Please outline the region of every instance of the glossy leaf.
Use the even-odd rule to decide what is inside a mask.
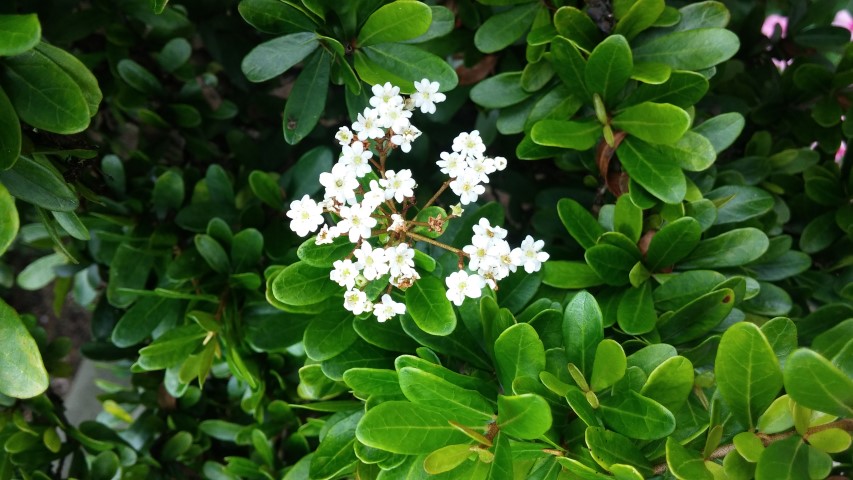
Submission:
[[[307,60],[299,76],[294,84],[289,98],[285,106],[283,128],[285,140],[290,144],[297,144],[315,128],[326,105],[326,99],[332,59],[330,54],[323,50],[318,48]]]
[[[523,439],[535,439],[546,433],[551,428],[552,420],[550,407],[544,398],[534,394],[525,394],[521,395],[509,396],[498,395],[498,410],[497,423],[502,432],[508,435]]]
[[[625,169],[631,178],[653,195],[664,202],[673,204],[681,202],[686,194],[686,181],[680,166],[671,158],[655,146],[638,139],[628,137],[617,150],[617,154]]]
[[[39,349],[34,339],[20,320],[16,311],[1,299],[0,301],[0,394],[16,398],[29,398],[37,396],[46,390],[48,386],[48,375],[45,369]]]
[[[671,412],[660,404],[630,389],[625,393],[602,400],[600,408],[605,424],[617,432],[632,438],[644,440],[660,439],[669,435],[674,431],[676,424],[675,418]]]
[[[153,332],[159,324],[165,322],[169,323],[177,321],[183,312],[182,301],[152,296],[142,298],[123,314],[112,333],[111,340],[117,347],[128,347],[141,342]]]
[[[630,47],[624,36],[616,35],[609,36],[595,47],[587,60],[587,64],[583,74],[587,88],[590,92],[600,94],[607,103],[613,99],[621,92],[631,75],[633,64]]]
[[[441,92],[452,90],[458,84],[458,78],[453,68],[441,58],[412,45],[393,43],[386,43],[366,47],[356,51],[354,63],[357,72],[360,78],[369,84],[382,84],[388,81],[395,85],[400,87],[402,93],[411,93],[415,91],[413,82],[425,78],[439,83]]]
[[[587,378],[592,372],[596,349],[598,345],[604,338],[602,313],[594,297],[585,290],[575,295],[566,307],[563,318],[562,329],[567,360],[577,366]]]
[[[644,282],[640,287],[633,287],[625,291],[619,302],[617,310],[617,321],[621,329],[626,333],[632,335],[640,335],[649,332],[654,329],[657,319],[657,315],[655,311],[651,285],[650,282]]]
[[[425,33],[429,28],[432,18],[432,12],[428,6],[420,2],[404,0],[398,0],[381,7],[371,14],[360,30],[356,41],[358,46],[363,47],[376,44],[390,42],[399,42],[415,38]]]
[[[652,26],[664,10],[666,3],[662,0],[638,0],[632,4],[629,10],[619,18],[614,29],[613,33],[620,34],[630,40],[644,30]]]
[[[651,238],[646,255],[646,266],[653,271],[675,264],[691,253],[701,239],[701,227],[698,221],[691,217],[683,217],[666,225]]]
[[[582,248],[587,249],[597,244],[598,238],[606,231],[599,222],[591,215],[587,209],[574,200],[569,198],[563,198],[558,202],[557,207],[558,214],[563,224],[571,235],[578,243]]]
[[[552,54],[552,63],[555,70],[565,86],[572,92],[587,100],[593,97],[586,87],[584,71],[586,67],[586,61],[573,43],[566,38],[558,36],[553,40],[551,48]]]
[[[520,323],[511,326],[502,332],[495,342],[494,346],[495,360],[499,379],[505,391],[509,391],[514,380],[523,376],[538,378],[540,372],[545,369],[545,352],[543,344],[532,325],[524,323]]]
[[[790,480],[808,479],[808,447],[799,436],[795,435],[773,443],[767,447],[758,462],[755,473],[755,480],[777,480],[781,479]]]
[[[720,323],[731,311],[734,305],[734,292],[730,289],[725,288],[710,292],[697,298],[678,310],[672,315],[668,317],[660,317],[658,327],[661,339],[676,345],[700,338]]]
[[[585,259],[594,272],[608,285],[621,286],[629,283],[629,273],[636,261],[635,255],[624,249],[611,244],[599,244],[588,249],[585,254]]]
[[[278,34],[283,34],[304,31],[312,31],[316,26],[312,20],[302,11],[295,7],[277,0],[242,0],[238,6],[238,10],[243,19],[255,28],[265,33]]]
[[[260,44],[250,51],[243,60],[241,67],[244,74],[251,82],[262,82],[273,78],[283,73],[301,61],[317,48],[319,43],[314,32],[299,32],[276,38]]]
[[[18,117],[11,102],[5,92],[0,87],[0,171],[11,168],[17,160],[21,150],[22,135]]]
[[[536,123],[531,131],[531,137],[536,144],[579,150],[587,150],[593,147],[601,136],[602,130],[601,124],[594,120],[571,121],[567,120],[543,120]]]
[[[593,459],[604,468],[608,469],[614,464],[621,464],[630,465],[636,468],[643,474],[649,477],[652,473],[652,465],[629,438],[619,434],[600,427],[588,427],[585,432],[585,440]]]
[[[647,380],[640,393],[644,396],[659,403],[672,412],[677,412],[686,401],[694,386],[694,372],[692,363],[686,358],[681,356],[675,356],[665,360],[650,373]]]
[[[605,283],[592,268],[586,262],[579,262],[554,260],[546,262],[543,266],[544,274],[542,281],[543,284],[559,288],[568,289],[582,289],[597,286]]]
[[[272,284],[272,292],[276,299],[286,304],[299,306],[304,305],[312,305],[324,300],[340,290],[340,286],[329,278],[329,270],[315,267],[303,262],[298,262],[289,266],[276,277]]]
[[[766,251],[769,245],[769,241],[765,233],[755,228],[748,227],[746,228],[734,229],[714,237],[701,241],[693,251],[680,265],[683,268],[695,269],[700,268],[718,268],[740,266],[757,259]]]
[[[456,327],[456,316],[452,306],[446,295],[446,290],[442,281],[435,277],[427,276],[414,283],[412,287],[406,290],[405,301],[408,313],[419,327],[426,332],[433,335],[449,335]]]
[[[678,31],[657,37],[634,48],[634,61],[657,62],[668,64],[675,70],[699,70],[711,67],[732,57],[739,49],[740,43],[736,34],[722,28],[698,28],[684,31]]]
[[[629,107],[615,115],[612,120],[613,126],[649,143],[658,144],[670,144],[678,141],[690,126],[690,117],[684,110],[674,105],[664,103],[644,102]]]
[[[412,367],[403,367],[398,370],[399,388],[408,399],[414,403],[435,406],[442,406],[455,412],[461,423],[475,425],[483,422],[487,422],[493,417],[495,408],[491,402],[478,392],[460,387],[451,382],[431,373]]]
[[[853,417],[853,381],[829,361],[812,350],[804,349],[799,349],[789,356],[786,361],[784,373],[784,381],[785,389],[789,396],[800,405],[816,410],[844,417]]]
[[[345,314],[338,309],[319,314],[311,320],[305,330],[303,343],[306,355],[313,360],[318,361],[328,360],[347,350],[357,340],[357,335],[353,327],[353,317]]]
[[[360,410],[335,423],[326,433],[323,439],[314,451],[309,472],[310,478],[323,479],[335,478],[351,469],[358,460],[352,446],[356,442],[355,435],[357,426],[363,415]]]
[[[684,447],[671,437],[666,440],[666,461],[670,471],[674,476],[680,480],[711,480],[714,478],[710,471],[706,468],[704,460],[699,452],[693,452]]]
[[[540,6],[535,3],[529,3],[525,5],[520,5],[505,11],[489,17],[477,30],[474,37],[474,44],[482,53],[493,53],[503,49],[515,42],[529,29]]]
[[[459,420],[456,412],[439,407],[412,403],[405,401],[388,401],[380,404],[367,411],[356,429],[356,438],[365,445],[395,453],[410,455],[426,454],[449,444],[467,443],[468,437],[447,422]],[[406,442],[401,442],[400,438],[405,438]]]
[[[627,364],[624,351],[619,343],[610,339],[606,339],[601,342],[597,346],[591,375],[589,385],[592,391],[597,392],[611,386],[621,379],[625,374]]]
[[[0,15],[0,56],[11,56],[21,54],[35,47],[39,42],[41,38],[41,26],[36,14],[28,14],[24,15]]]
[[[8,248],[14,240],[18,233],[20,224],[19,217],[15,202],[4,185],[0,182],[0,258],[6,252]]]
[[[87,103],[90,117],[94,116],[98,111],[99,106],[103,96],[97,79],[91,71],[76,57],[70,53],[46,43],[41,42],[36,48],[38,52],[47,58],[58,66],[77,84]]]

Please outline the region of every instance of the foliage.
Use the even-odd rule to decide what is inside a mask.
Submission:
[[[822,478],[850,473],[853,307],[851,160],[839,145],[851,141],[853,54],[849,31],[831,24],[845,1],[727,2],[461,0],[453,2],[403,0],[18,1],[0,6],[0,255],[0,478],[493,478],[575,479]],[[408,312],[383,321],[346,311],[334,297],[342,290],[328,275],[353,248],[345,241],[320,246],[291,232],[286,214],[295,200],[323,197],[319,175],[331,170],[341,151],[330,132],[353,123],[369,104],[371,85],[392,82],[408,95],[422,77],[439,82],[448,99],[431,118],[417,116],[423,137],[402,157],[419,186],[408,221],[446,220],[454,200],[435,162],[460,132],[477,129],[491,154],[509,158],[507,170],[492,177],[483,196],[435,233],[424,225],[412,242],[419,281],[403,295]],[[91,338],[81,353],[122,373],[125,383],[97,382],[103,414],[74,426],[47,380],[70,375],[67,339],[50,339],[29,312],[16,312],[13,288],[36,291],[52,285],[57,310],[68,296],[91,311]],[[508,239],[542,238],[550,258],[539,272],[517,270],[478,297],[451,305],[442,284],[463,258],[435,246],[433,238],[461,250],[482,218],[508,230]],[[785,24],[760,34],[770,13],[785,14]]]

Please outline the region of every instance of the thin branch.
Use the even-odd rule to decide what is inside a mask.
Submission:
[[[461,250],[430,238],[410,231],[406,231],[405,235],[415,240],[424,242],[449,251],[454,253],[461,257],[467,256],[468,255]]]
[[[447,179],[442,185],[423,207],[421,207],[421,211],[425,209],[432,205],[438,198],[448,187],[452,179]]]

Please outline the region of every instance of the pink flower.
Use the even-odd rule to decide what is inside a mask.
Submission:
[[[834,161],[840,165],[846,153],[847,147],[847,146],[846,142],[842,141],[836,153]]]
[[[787,32],[788,22],[788,18],[784,16],[776,14],[772,14],[765,18],[765,21],[762,26],[761,31],[767,38],[772,38],[777,24],[781,30],[781,38],[785,38]]]
[[[832,23],[832,25],[844,28],[851,32],[851,39],[853,39],[853,17],[849,11],[845,10],[841,10],[837,12]]]

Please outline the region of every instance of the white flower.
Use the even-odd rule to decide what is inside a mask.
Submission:
[[[392,136],[390,140],[394,144],[399,146],[404,153],[407,153],[411,151],[411,143],[421,135],[421,131],[411,124],[398,133]],[[393,129],[396,133],[399,130]]]
[[[482,157],[486,148],[479,134],[478,130],[474,130],[469,133],[462,132],[453,140],[452,150],[465,156],[475,158]]]
[[[474,274],[470,275],[464,271],[457,271],[446,277],[446,284],[448,289],[446,293],[446,297],[457,306],[461,306],[466,296],[470,298],[477,298],[481,296],[482,289],[485,285],[485,281],[480,275]]]
[[[463,252],[469,255],[469,269],[476,271],[486,271],[496,264],[497,256],[496,258],[497,250],[487,237],[475,236],[472,239],[472,244],[463,247]]]
[[[333,263],[333,269],[330,273],[329,278],[336,283],[349,289],[353,289],[355,285],[361,266],[348,259],[343,260],[338,260]]]
[[[399,94],[400,90],[399,87],[394,86],[389,82],[387,82],[383,85],[373,85],[371,90],[374,96],[369,99],[369,103],[373,108],[377,109],[380,115],[385,115],[388,110],[398,106],[402,107],[403,99]]]
[[[401,132],[406,128],[410,126],[410,118],[413,112],[402,109],[402,104],[388,108],[380,117],[380,122],[383,127],[392,129],[395,132]]]
[[[501,171],[502,171],[507,167],[508,163],[507,159],[505,157],[499,156],[498,157],[494,157],[494,162],[496,170]]]
[[[371,180],[369,184],[369,190],[364,195],[361,203],[365,208],[369,208],[371,211],[375,209],[386,200],[385,195],[385,191],[376,180]]]
[[[335,136],[335,137],[339,142],[342,146],[348,145],[354,141],[355,136],[346,125],[339,128],[339,129]]]
[[[389,263],[389,270],[392,277],[406,277],[417,273],[414,269],[414,250],[405,243],[401,243],[395,247],[386,247],[386,257]]]
[[[435,113],[436,109],[435,103],[443,102],[446,98],[444,94],[438,92],[440,85],[438,82],[431,82],[425,78],[421,82],[415,81],[414,85],[417,91],[411,95],[413,101],[415,106],[420,108],[422,113],[426,113],[430,114]]]
[[[440,160],[435,163],[440,167],[440,171],[452,178],[458,178],[468,167],[467,163],[464,158],[457,152],[450,153],[446,152],[440,152]]]
[[[489,220],[485,218],[481,218],[478,223],[472,227],[475,236],[487,237],[491,243],[496,240],[502,240],[506,238],[507,234],[507,230],[499,226],[491,227]]]
[[[384,322],[395,316],[403,314],[406,312],[406,308],[404,304],[392,300],[390,295],[384,294],[381,299],[381,303],[375,304],[373,308],[373,312],[379,322]]]
[[[356,177],[361,178],[372,171],[369,160],[374,154],[369,150],[365,150],[364,145],[361,141],[357,141],[349,145],[342,146],[342,154],[339,161],[353,171]]]
[[[387,229],[387,231],[400,232],[404,231],[405,227],[404,221],[403,217],[399,214],[392,214],[391,217],[392,223]]]
[[[414,190],[416,183],[412,176],[411,170],[407,169],[403,169],[396,173],[392,170],[385,171],[385,178],[380,180],[380,185],[385,188],[385,198],[388,199],[394,198],[398,203],[402,203],[405,198],[414,196]]]
[[[324,172],[320,174],[319,179],[320,183],[325,187],[325,198],[330,198],[342,203],[355,197],[354,191],[359,185],[354,173],[349,167],[340,163],[336,163],[333,167],[331,172]]]
[[[532,236],[528,235],[523,241],[520,248],[513,249],[512,258],[513,263],[519,266],[523,266],[526,272],[531,273],[540,270],[542,262],[548,261],[549,254],[541,251],[544,245],[544,241],[540,240],[534,240]]]
[[[452,205],[450,207],[451,211],[451,215],[455,217],[459,217],[463,214],[464,210],[461,205],[461,202],[460,204]]]
[[[357,243],[360,238],[369,238],[371,234],[371,229],[377,224],[377,220],[371,217],[373,210],[360,204],[356,204],[350,207],[346,206],[341,207],[340,212],[341,220],[336,226],[342,233],[347,232],[350,242]]]
[[[468,170],[477,174],[481,183],[489,183],[489,179],[488,174],[492,173],[496,170],[494,162],[494,159],[487,157],[468,157],[466,162],[468,166]]]
[[[362,268],[362,275],[369,281],[375,280],[388,273],[389,269],[385,250],[381,248],[374,249],[368,242],[363,242],[360,248],[355,250],[354,254]]]
[[[329,227],[328,225],[324,225],[318,233],[315,240],[315,245],[330,244],[334,242],[332,241],[340,235],[340,233],[336,226]]]
[[[301,237],[307,236],[311,232],[315,231],[318,227],[324,223],[323,212],[323,207],[319,205],[306,194],[299,200],[291,201],[290,208],[286,214],[291,219],[290,228]]]
[[[385,133],[379,125],[378,113],[375,109],[365,108],[364,112],[358,114],[356,123],[355,121],[352,126],[354,131],[358,133],[360,138],[365,139],[374,139],[383,137]]]
[[[460,176],[453,180],[449,185],[453,192],[460,197],[460,201],[463,205],[475,202],[479,196],[485,192],[485,187],[479,184],[479,177],[475,172],[466,171]]]
[[[372,309],[372,304],[368,301],[365,293],[359,290],[349,289],[344,295],[344,308],[356,315],[359,315]]]

